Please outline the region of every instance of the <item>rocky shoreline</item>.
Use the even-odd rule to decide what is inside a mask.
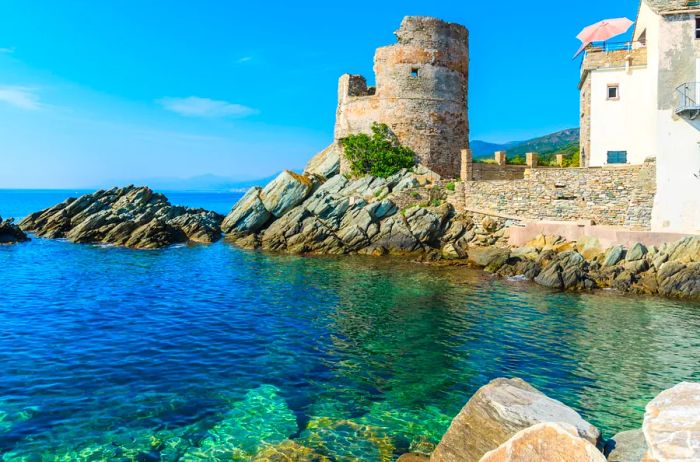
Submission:
[[[655,248],[637,244],[628,249],[620,246],[605,249],[597,239],[587,238],[572,243],[558,236],[540,236],[524,246],[513,248],[508,245],[508,228],[517,225],[516,221],[473,212],[456,213],[449,201],[455,183],[445,182],[436,174],[420,166],[413,172],[402,171],[386,179],[367,176],[351,180],[338,173],[338,155],[330,147],[311,160],[303,175],[285,171],[264,188],[253,188],[235,205],[222,224],[226,239],[244,248],[300,254],[363,255],[398,255],[441,264],[467,264],[500,276],[526,279],[549,288],[567,290],[589,290],[609,288],[624,292],[700,300],[700,236],[687,238]]]
[[[99,243],[141,249],[154,249],[185,242],[212,243],[221,238],[220,224],[223,217],[216,213],[204,210],[171,205],[166,197],[145,187],[126,186],[128,187],[102,190],[76,198],[70,198],[60,204],[32,214],[22,220],[18,225],[22,230],[33,233],[39,237],[54,238],[64,238],[76,243]]]
[[[401,456],[397,462],[525,462],[529,461],[552,462],[675,462],[700,460],[700,383],[681,383],[661,393],[646,405],[642,428],[621,432],[606,441],[597,428],[584,420],[577,412],[558,401],[551,399],[523,380],[498,378],[478,390],[454,419],[440,442],[431,454],[412,453]]]
[[[387,178],[365,177],[350,179],[340,174],[340,159],[336,150],[330,146],[311,160],[302,174],[285,171],[263,188],[251,188],[225,217],[209,211],[171,205],[165,196],[144,187],[113,188],[66,201],[28,216],[16,226],[4,222],[3,227],[15,233],[31,232],[40,237],[63,238],[79,243],[100,243],[142,249],[152,249],[185,242],[212,243],[224,234],[226,240],[242,248],[298,254],[400,256],[438,265],[466,265],[482,269],[499,277],[528,280],[552,289],[578,291],[610,288],[625,293],[657,295],[700,301],[700,236],[688,237],[676,242],[648,248],[640,243],[628,248],[617,246],[605,249],[596,238],[584,238],[574,242],[555,236],[540,236],[520,248],[508,245],[508,228],[519,225],[519,221],[475,212],[457,213],[451,202],[455,185],[420,165],[412,171],[403,170]]]

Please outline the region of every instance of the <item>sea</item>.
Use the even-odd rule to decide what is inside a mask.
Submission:
[[[180,245],[158,250],[142,251],[99,245],[87,245],[33,237],[29,243],[0,247],[0,461],[249,461],[273,452],[295,452],[300,460],[359,461],[392,461],[406,451],[430,452],[454,417],[477,389],[496,377],[519,377],[574,409],[608,436],[641,427],[645,404],[661,391],[683,381],[700,381],[700,304],[660,298],[622,295],[612,291],[562,293],[517,280],[503,280],[464,267],[437,267],[398,259],[362,257],[304,257],[242,250],[222,240],[210,245]],[[87,191],[0,190],[0,216],[18,218]],[[166,192],[172,203],[227,213],[242,194]]]

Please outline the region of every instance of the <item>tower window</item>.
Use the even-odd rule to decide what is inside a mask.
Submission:
[[[619,98],[619,85],[615,84],[612,84],[607,86],[607,99],[610,100],[618,100]]]
[[[696,39],[700,39],[700,15],[696,15],[695,18],[695,35]]]
[[[413,78],[417,78],[418,76],[419,68],[415,67],[411,69],[411,77]]]

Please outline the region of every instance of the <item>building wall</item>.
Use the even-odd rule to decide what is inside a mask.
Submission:
[[[426,17],[405,17],[396,35],[399,42],[395,45],[379,48],[375,54],[374,69],[376,77],[376,93],[369,91],[361,76],[342,75],[339,85],[339,102],[336,119],[335,136],[336,142],[348,135],[363,132],[368,133],[373,122],[386,123],[398,137],[399,141],[416,152],[419,162],[446,178],[459,177],[460,151],[468,147],[467,91],[469,58],[468,51],[468,31],[462,26]],[[341,170],[348,171],[347,165],[344,161]]]
[[[646,158],[655,156],[654,119],[649,116],[654,110],[654,100],[648,89],[652,86],[649,70],[645,67],[629,68],[622,67],[600,69],[590,73],[589,77],[590,83],[591,114],[590,129],[590,145],[588,153],[588,166],[603,166],[607,164],[607,151],[627,151],[627,162],[631,164],[642,164]],[[619,99],[607,100],[608,85],[619,85]]]
[[[631,229],[650,229],[655,190],[655,163],[651,160],[640,165],[598,168],[545,168],[525,169],[523,180],[493,181],[471,181],[459,183],[459,190],[455,197],[463,198],[464,209],[532,220],[550,220],[567,221],[592,220],[595,224],[624,226]]]
[[[656,197],[652,223],[653,230],[692,233],[700,233],[700,118],[694,120],[676,115],[675,110],[678,103],[677,87],[683,83],[700,81],[700,76],[696,75],[696,61],[700,56],[700,41],[695,39],[695,14],[681,14],[679,15],[650,15],[647,36],[651,32],[656,47],[653,65],[658,71],[658,79],[656,90],[658,96],[655,117],[657,140],[656,146],[658,167],[657,174],[658,193]]]
[[[580,85],[580,167],[586,167],[590,165],[591,139],[591,78],[589,73],[586,72]]]

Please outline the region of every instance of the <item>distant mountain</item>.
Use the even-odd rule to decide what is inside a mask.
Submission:
[[[278,175],[276,174],[264,178],[249,180],[241,180],[209,174],[185,178],[153,178],[143,179],[136,181],[130,181],[131,183],[148,186],[154,190],[165,191],[202,191],[215,192],[244,191],[253,186],[264,186]],[[122,181],[114,184],[120,184],[125,183]]]
[[[578,145],[580,133],[579,128],[568,129],[540,137],[525,141],[518,141],[500,144],[476,140],[470,141],[473,157],[477,159],[492,157],[495,151],[502,150],[507,150],[509,158],[520,155],[522,157],[528,152],[535,152],[539,153],[541,157],[547,157],[559,152],[567,152],[571,151],[572,147]]]

